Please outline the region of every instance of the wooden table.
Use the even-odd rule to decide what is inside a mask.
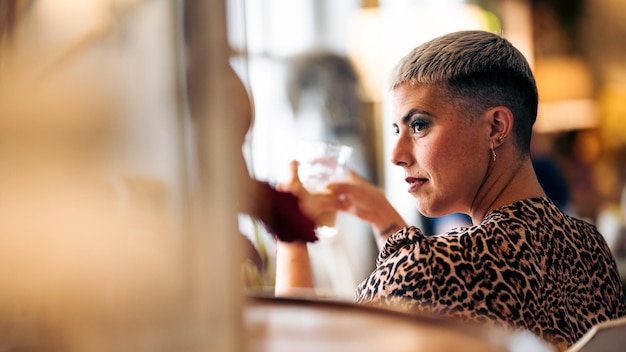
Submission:
[[[360,305],[349,302],[301,298],[280,298],[257,296],[249,296],[243,316],[247,335],[246,351],[297,352],[316,351],[411,351],[415,352],[430,351],[479,351],[483,352],[508,351],[506,346],[509,336],[500,331],[487,331],[432,317],[409,314],[397,311]]]

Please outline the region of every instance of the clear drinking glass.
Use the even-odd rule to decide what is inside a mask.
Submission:
[[[298,144],[297,155],[296,159],[299,161],[298,175],[304,187],[312,194],[321,197],[330,197],[330,191],[326,188],[329,183],[345,180],[348,174],[347,163],[349,162],[352,152],[352,148],[345,145],[338,145],[321,142],[300,141]],[[317,226],[316,233],[319,238],[329,238],[335,236],[338,231],[335,225],[337,212],[327,212],[320,215],[316,220]]]

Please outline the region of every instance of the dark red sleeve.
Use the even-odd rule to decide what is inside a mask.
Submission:
[[[281,241],[288,242],[297,241],[314,242],[318,240],[315,231],[315,223],[300,210],[298,198],[291,193],[278,191],[267,183],[256,181],[258,184],[259,197],[256,203],[253,207],[255,214],[250,214],[263,222],[268,231],[275,235]]]

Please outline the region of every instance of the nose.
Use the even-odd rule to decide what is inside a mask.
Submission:
[[[391,161],[394,165],[401,166],[409,166],[413,163],[414,159],[412,152],[411,144],[409,138],[405,136],[400,135],[396,141],[391,153]]]

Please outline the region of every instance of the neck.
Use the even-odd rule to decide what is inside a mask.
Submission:
[[[488,214],[501,206],[525,199],[546,196],[537,179],[530,157],[520,160],[514,155],[509,155],[508,159],[505,157],[491,162],[486,177],[473,202],[470,212],[473,224],[479,224],[484,218]]]

